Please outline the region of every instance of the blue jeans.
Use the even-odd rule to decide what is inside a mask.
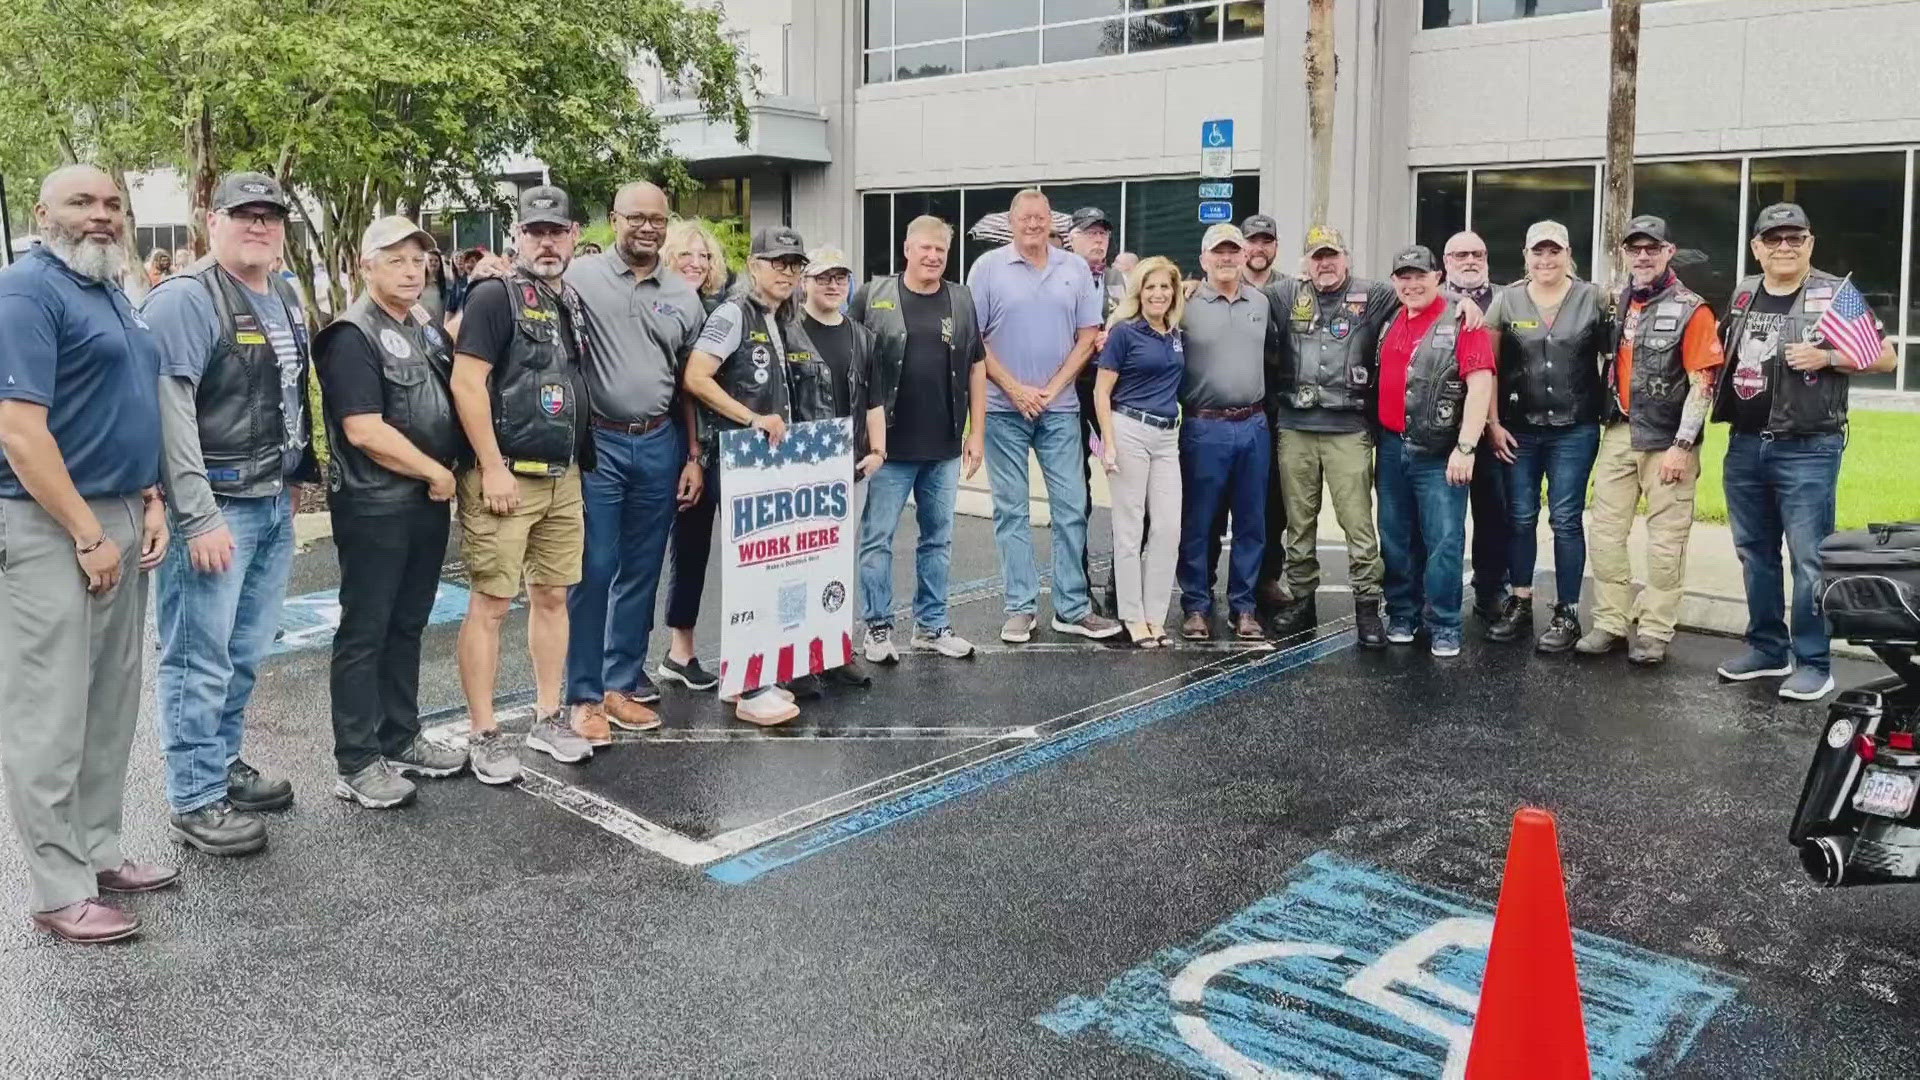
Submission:
[[[1589,480],[1599,449],[1599,424],[1579,424],[1561,428],[1511,431],[1517,442],[1514,461],[1504,467],[1512,530],[1510,553],[1510,580],[1514,588],[1532,589],[1537,561],[1537,525],[1540,511],[1542,479],[1546,480],[1550,522],[1553,535],[1557,602],[1577,608],[1587,559],[1583,517]],[[1478,461],[1475,468],[1486,468],[1493,462]]]
[[[858,549],[863,618],[868,626],[892,626],[894,537],[909,494],[915,499],[918,536],[915,554],[916,585],[913,606],[915,622],[922,630],[935,631],[948,627],[948,600],[953,527],[960,466],[958,457],[941,461],[886,461],[870,478]]]
[[[1376,473],[1380,541],[1384,565],[1383,593],[1389,619],[1417,627],[1425,607],[1429,631],[1447,631],[1458,636],[1462,625],[1463,569],[1466,513],[1470,486],[1449,484],[1446,474],[1447,455],[1428,453],[1408,445],[1400,434],[1381,430]]]
[[[1211,569],[1208,558],[1213,525],[1223,507],[1231,511],[1231,543],[1227,597],[1230,614],[1235,616],[1255,610],[1255,589],[1266,547],[1266,507],[1271,439],[1267,417],[1259,413],[1242,421],[1192,418],[1182,424],[1179,449],[1182,486],[1182,521],[1176,577],[1180,588],[1183,614],[1200,613],[1211,615]]]
[[[682,426],[672,421],[641,436],[594,428],[597,468],[583,475],[584,554],[581,581],[568,594],[569,638],[566,687],[566,703],[600,703],[608,689],[629,694],[641,685],[666,546],[674,521],[678,480],[686,460],[686,439]]]
[[[1820,576],[1819,544],[1835,530],[1837,480],[1845,441],[1841,434],[1772,439],[1750,434],[1733,434],[1730,439],[1722,471],[1732,537],[1742,565],[1749,615],[1746,642],[1769,660],[1784,661],[1790,648],[1797,665],[1826,673],[1831,667],[1829,629],[1814,600]],[[1791,639],[1785,617],[1781,546],[1784,537],[1793,577]]]
[[[1031,421],[1016,411],[989,411],[985,435],[986,461],[993,499],[995,536],[1005,588],[1005,611],[1009,614],[1035,614],[1040,583],[1033,556],[1030,524],[1028,452],[1031,448],[1041,467],[1051,512],[1053,614],[1068,623],[1083,618],[1092,610],[1083,560],[1087,539],[1088,490],[1082,460],[1089,452],[1081,441],[1078,412],[1046,412]]]
[[[245,713],[256,679],[258,665],[275,640],[294,551],[291,493],[285,489],[279,495],[255,498],[215,497],[234,544],[232,564],[226,572],[204,573],[194,570],[188,561],[188,542],[177,534],[156,574],[156,618],[161,650],[157,674],[159,731],[165,758],[165,793],[174,812],[187,813],[226,798],[228,766],[240,757]]]

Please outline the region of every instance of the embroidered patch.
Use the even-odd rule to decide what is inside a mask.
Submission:
[[[953,338],[953,319],[950,317],[941,318],[940,327],[940,333],[943,344],[951,345]],[[891,303],[887,306],[891,307]]]
[[[524,302],[528,307],[537,308],[539,305],[539,297],[536,289],[531,284],[522,284]]]
[[[772,356],[771,350],[767,346],[756,344],[750,350],[750,359],[756,368],[764,369],[771,362]]]
[[[1749,307],[1753,295],[1751,291],[1740,291],[1733,300],[1732,309],[1737,312],[1745,311]]]
[[[1347,293],[1346,302],[1350,304],[1357,303],[1363,305],[1369,300],[1369,294],[1365,291],[1356,291]]]
[[[1299,323],[1310,323],[1314,315],[1313,301],[1311,295],[1303,291],[1297,294],[1289,316],[1292,320]]]
[[[521,313],[524,318],[535,321],[548,322],[554,320],[554,313],[536,308],[523,308]]]
[[[379,337],[382,347],[391,355],[400,360],[409,360],[412,356],[412,348],[403,336],[391,328],[383,328],[380,332]]]
[[[539,402],[542,410],[550,416],[558,416],[565,410],[567,403],[566,388],[564,384],[548,383],[540,385]]]
[[[1329,334],[1336,340],[1344,340],[1350,333],[1352,329],[1352,321],[1346,317],[1342,316],[1332,320],[1329,325]]]
[[[1803,310],[1809,314],[1818,314],[1827,310],[1832,302],[1828,299],[1815,299],[1810,296],[1804,301]]]
[[[893,301],[885,300],[880,300],[872,302],[869,306],[871,310],[896,310],[896,305]]]
[[[1683,305],[1679,302],[1670,300],[1659,303],[1655,309],[1655,314],[1662,316],[1679,316],[1683,311]]]
[[[1656,316],[1651,326],[1652,331],[1672,331],[1678,329],[1678,320],[1672,317]]]
[[[263,345],[267,343],[267,339],[262,333],[251,331],[235,331],[235,343],[242,345]]]
[[[1515,329],[1535,329],[1539,328],[1540,324],[1537,320],[1512,320],[1509,325]]]
[[[1835,295],[1835,287],[1823,285],[1805,288],[1804,297],[1809,300],[1831,298]]]
[[[759,331],[751,331],[748,339],[754,342],[765,343],[770,341],[770,337],[765,332]]]

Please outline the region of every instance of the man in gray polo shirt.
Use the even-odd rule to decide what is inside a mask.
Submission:
[[[575,731],[596,745],[610,744],[609,722],[631,731],[657,727],[660,718],[645,705],[660,698],[644,669],[666,543],[677,508],[698,500],[703,481],[692,411],[676,392],[684,360],[703,324],[703,307],[688,283],[662,264],[659,254],[670,216],[666,194],[652,183],[634,182],[619,188],[609,216],[616,238],[610,250],[573,261],[565,277],[583,299],[589,348],[586,370],[597,464],[584,478],[585,548],[581,581],[568,595],[570,631],[566,692]]]

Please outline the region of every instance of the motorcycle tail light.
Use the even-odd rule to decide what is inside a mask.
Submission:
[[[1873,763],[1877,753],[1877,746],[1871,735],[1861,734],[1855,737],[1855,750],[1860,759],[1866,763]]]
[[[1915,748],[1915,735],[1911,732],[1895,732],[1888,735],[1887,742],[1891,749],[1911,751]]]

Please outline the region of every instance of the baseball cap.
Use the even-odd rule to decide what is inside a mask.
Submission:
[[[1391,273],[1397,274],[1403,270],[1413,269],[1428,272],[1437,272],[1440,264],[1430,249],[1422,245],[1415,244],[1404,249],[1395,256],[1391,265]]]
[[[831,270],[844,270],[851,273],[851,268],[847,256],[842,249],[826,244],[807,253],[808,262],[804,276],[813,277]]]
[[[525,190],[520,196],[518,208],[518,225],[523,226],[534,224],[552,224],[565,226],[574,224],[570,209],[570,199],[566,192],[557,186],[540,185]]]
[[[780,226],[759,229],[752,237],[750,253],[752,257],[773,260],[785,258],[808,258],[808,253],[799,233],[790,227]]]
[[[1223,243],[1230,243],[1238,247],[1244,247],[1245,239],[1240,229],[1228,221],[1212,225],[1206,230],[1201,246],[1203,252],[1211,251]]]
[[[1757,237],[1775,228],[1798,228],[1811,230],[1810,220],[1802,207],[1797,204],[1784,202],[1771,205],[1760,211],[1755,221],[1752,236]]]
[[[291,206],[280,184],[267,174],[256,172],[236,172],[223,175],[216,185],[212,200],[212,210],[227,211],[244,205],[255,204],[276,207],[283,212],[290,212]]]
[[[1530,226],[1526,234],[1524,248],[1530,251],[1539,243],[1552,242],[1564,250],[1571,248],[1568,232],[1564,225],[1555,221],[1543,220]]]
[[[1341,254],[1346,254],[1348,250],[1341,233],[1336,229],[1323,225],[1315,225],[1308,230],[1303,247],[1303,254],[1311,255],[1322,250],[1332,250]]]
[[[1662,243],[1671,243],[1667,222],[1662,218],[1654,215],[1640,215],[1628,220],[1620,242],[1624,245],[1638,236],[1644,236]]]
[[[1105,227],[1111,230],[1111,221],[1103,210],[1096,207],[1088,206],[1074,211],[1071,220],[1071,230],[1080,231],[1096,226]]]
[[[1245,237],[1250,238],[1262,235],[1278,239],[1277,223],[1273,217],[1262,214],[1256,214],[1248,217],[1241,223],[1240,228]]]
[[[408,239],[417,239],[425,250],[432,250],[437,246],[434,238],[408,218],[398,215],[379,218],[371,223],[363,233],[359,251],[363,257],[396,245]]]

